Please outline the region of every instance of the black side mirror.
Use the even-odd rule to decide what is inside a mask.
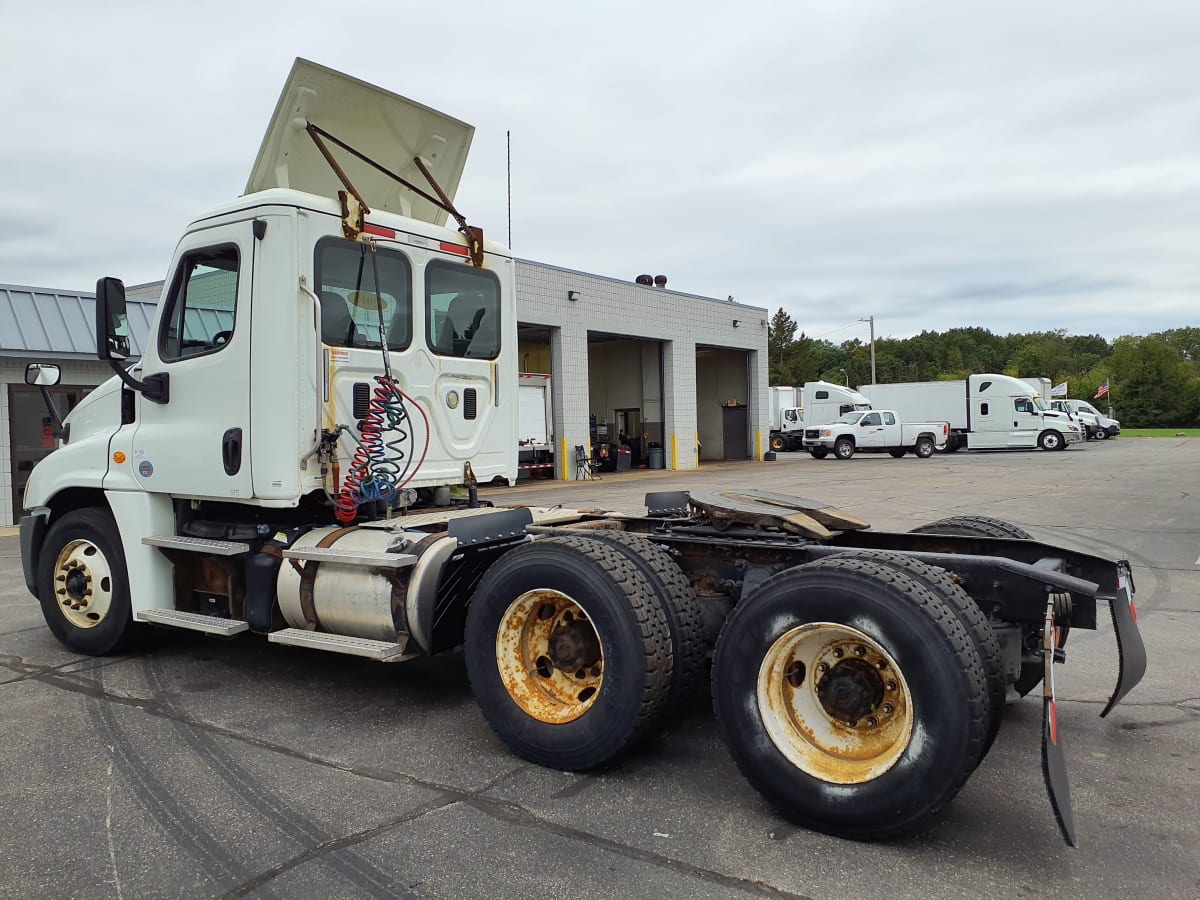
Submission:
[[[129,328],[126,309],[125,289],[122,280],[110,277],[98,279],[96,290],[96,333],[98,358],[102,360],[124,360],[130,356]]]
[[[25,383],[30,386],[45,387],[57,385],[60,381],[61,373],[60,367],[56,364],[48,363],[29,363],[25,370]]]

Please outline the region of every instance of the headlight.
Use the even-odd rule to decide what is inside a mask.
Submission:
[[[823,437],[829,437],[832,435],[832,431],[828,429],[821,431],[822,438]]]

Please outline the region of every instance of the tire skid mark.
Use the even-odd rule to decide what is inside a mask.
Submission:
[[[495,799],[476,796],[465,800],[466,805],[498,821],[511,825],[543,831],[633,860],[645,863],[712,884],[762,896],[785,897],[808,900],[806,896],[787,891],[759,881],[724,874],[650,851],[628,845],[546,819],[517,804]]]
[[[46,674],[34,676],[38,681],[57,688],[91,697],[99,707],[114,703],[139,709],[152,716],[183,721],[193,727],[281,755],[383,783],[408,785],[437,792],[440,798],[358,837],[352,836],[309,851],[271,870],[277,874],[332,850],[340,849],[342,840],[354,844],[426,814],[432,810],[458,802],[469,802],[471,806],[497,819],[580,841],[628,858],[636,859],[658,867],[691,875],[715,883],[774,896],[798,896],[764,884],[692,865],[553,822],[519,805],[480,795],[514,773],[509,772],[475,792],[390,770],[350,765],[216,725],[188,718],[150,699],[126,697],[105,692],[101,686],[70,680],[60,675]],[[243,886],[253,881],[254,886],[230,896],[243,896],[251,890],[260,890],[270,879],[258,874],[243,882]],[[515,771],[530,767],[522,764]]]
[[[400,825],[415,821],[433,812],[460,802],[460,797],[443,795],[399,816],[361,831],[326,841],[299,854],[246,881],[222,895],[222,899],[242,897],[258,890],[275,878],[320,856],[361,843]],[[418,896],[406,887],[393,885],[387,897],[414,897]]]
[[[114,717],[111,705],[93,694],[85,702],[88,714],[103,743],[109,747],[138,802],[180,848],[197,861],[207,876],[219,884],[247,878],[247,869],[227,852],[223,843],[214,837],[201,822],[182,809],[165,784],[150,770]],[[94,675],[102,693],[103,673],[97,670]]]
[[[303,846],[322,846],[334,842],[334,836],[264,785],[220,747],[211,735],[204,730],[194,727],[183,709],[171,699],[155,656],[142,659],[142,667],[149,687],[164,709],[179,714],[170,718],[172,726],[182,739],[230,789],[244,803],[271,821],[284,835]],[[329,865],[363,892],[362,896],[385,898],[395,896],[394,878],[375,867],[371,862],[352,851],[330,857]]]

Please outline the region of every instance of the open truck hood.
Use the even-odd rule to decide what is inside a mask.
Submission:
[[[433,192],[412,159],[419,155],[452,203],[457,190],[474,133],[474,127],[416,102],[312,62],[296,58],[266,132],[246,187],[247,194],[281,186],[335,199],[343,186],[304,128],[311,122],[426,192]],[[371,209],[385,210],[444,227],[449,214],[340,148],[331,145],[332,154]]]

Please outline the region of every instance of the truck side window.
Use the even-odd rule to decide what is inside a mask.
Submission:
[[[879,426],[881,423],[880,413],[870,413],[862,418],[862,424],[872,426]]]
[[[883,424],[888,425],[892,425],[896,424],[896,422],[894,414],[890,412],[885,412],[882,414],[883,418]]]
[[[829,392],[826,390],[817,390],[814,399],[819,400],[825,400],[829,399]]]
[[[786,409],[783,414],[785,420],[790,422],[794,422],[798,421],[798,418],[796,409]]]
[[[985,402],[980,404],[980,415],[985,416],[989,415],[989,404]]]
[[[322,341],[329,346],[380,348],[380,306],[388,349],[394,351],[406,349],[411,344],[412,326],[412,279],[410,262],[402,252],[379,246],[372,255],[369,245],[326,237],[317,243],[314,275],[321,306]]]
[[[166,303],[166,310],[159,338],[159,353],[162,360],[175,360],[221,350],[229,341],[235,330],[239,267],[238,249],[234,244],[188,252],[179,262]]]
[[[1026,398],[1018,398],[1014,400],[1015,411],[1019,412],[1028,413],[1034,412],[1031,402]]]
[[[445,356],[494,359],[500,352],[500,283],[494,274],[486,270],[435,260],[426,267],[426,312],[428,345],[435,353]]]

